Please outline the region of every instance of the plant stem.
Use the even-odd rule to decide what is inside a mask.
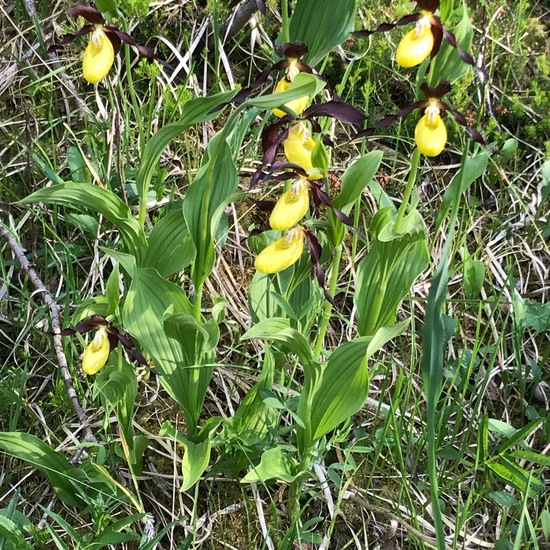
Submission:
[[[194,298],[193,309],[193,315],[195,320],[200,324],[201,322],[201,315],[202,299],[203,287],[204,283],[201,283],[200,286],[195,289],[196,290]]]
[[[289,11],[288,0],[281,0],[282,24],[283,36],[284,42],[290,42],[289,18]]]
[[[320,325],[314,352],[314,356],[317,360],[320,356],[332,311],[332,305],[328,300],[325,304],[323,315]],[[335,292],[339,272],[339,268],[342,252],[342,246],[338,245],[335,249],[335,251],[331,267],[331,276],[329,284],[329,292],[332,297]]]
[[[395,231],[399,232],[402,221],[409,206],[410,199],[412,192],[415,183],[421,154],[418,148],[415,148],[411,162],[411,168],[404,195],[397,216],[395,224]]]

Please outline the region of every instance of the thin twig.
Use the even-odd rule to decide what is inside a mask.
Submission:
[[[19,262],[22,268],[28,276],[37,293],[41,294],[43,302],[47,305],[50,311],[53,336],[53,343],[60,369],[61,375],[65,385],[74,410],[83,428],[85,441],[97,442],[97,441],[89,425],[89,420],[80,403],[75,389],[74,388],[66,357],[62,345],[60,313],[59,307],[26,257],[24,249],[19,244],[11,233],[4,227],[0,224],[0,234],[6,241],[10,247],[14,256]]]

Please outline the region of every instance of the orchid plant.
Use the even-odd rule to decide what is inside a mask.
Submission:
[[[189,100],[182,118],[161,128],[144,146],[136,176],[139,217],[110,189],[66,182],[35,192],[25,202],[48,202],[82,210],[94,209],[117,228],[122,237],[120,249],[105,251],[124,268],[113,277],[109,300],[116,303],[113,316],[93,315],[63,335],[96,331],[82,358],[82,370],[92,376],[105,366],[117,369],[109,354],[119,343],[136,362],[153,364],[161,385],[185,413],[185,435],[168,421],[160,432],[184,446],[182,490],[190,489],[207,471],[214,446],[237,455],[236,464],[250,467],[243,482],[283,479],[296,490],[307,477],[315,460],[325,451],[329,434],[363,407],[369,391],[369,362],[383,345],[406,330],[408,322],[397,322],[398,308],[429,263],[425,224],[411,199],[421,153],[432,158],[443,152],[448,138],[442,115],[449,113],[478,144],[487,145],[480,133],[467,124],[464,116],[441,99],[452,88],[445,79],[432,88],[427,81],[419,87],[426,97],[364,129],[366,114],[340,98],[303,58],[322,56],[349,37],[355,12],[342,14],[328,1],[296,1],[295,21],[315,21],[321,8],[328,28],[315,29],[319,40],[307,45],[296,37],[274,49],[282,59],[261,73],[247,89]],[[248,292],[252,325],[240,340],[259,339],[264,345],[259,382],[244,398],[232,419],[213,416],[204,420],[203,402],[214,372],[226,302],[215,296],[211,307],[203,308],[203,292],[220,252],[227,205],[239,198],[236,159],[252,118],[260,111],[278,120],[263,127],[260,166],[251,179],[251,188],[285,181],[283,193],[270,207],[269,234],[263,233],[262,247],[254,259],[255,272]],[[344,170],[338,190],[332,189],[329,147],[338,137],[323,121],[329,118],[352,127],[355,138],[364,138],[418,109],[424,110],[415,130],[415,150],[408,182],[399,208],[373,180],[384,155],[379,150],[363,154]],[[207,145],[203,160],[182,201],[147,227],[147,197],[163,151],[173,139],[193,125],[212,120],[228,105],[238,105]],[[378,210],[370,215],[369,245],[364,257],[353,269],[354,305],[358,319],[351,338],[329,352],[324,341],[335,306],[340,264],[347,240],[368,238],[357,226],[362,194],[376,189]],[[61,47],[84,35],[91,35],[83,57],[83,75],[88,82],[97,83],[106,77],[123,42],[131,45],[149,60],[158,57],[105,19],[94,7],[78,6],[67,10],[68,15],[84,17],[89,23],[60,42]],[[430,58],[434,64],[443,39],[456,47],[456,41],[437,16],[438,0],[416,0],[420,11],[371,31],[357,31],[359,38],[415,22],[415,28],[404,36],[395,54],[399,65],[412,68]],[[284,422],[283,416],[267,404],[260,391],[274,391],[275,351],[301,370],[299,397],[290,417],[296,421],[287,432],[291,445],[261,448],[267,434]],[[273,71],[285,71],[270,94],[252,97]],[[188,293],[173,278],[184,270],[193,287]],[[115,319],[139,345],[139,353],[129,336],[115,328]],[[473,58],[458,48],[461,58],[471,65]],[[312,265],[305,259],[306,242]],[[285,372],[278,375],[284,385]],[[242,116],[249,109],[253,116]]]

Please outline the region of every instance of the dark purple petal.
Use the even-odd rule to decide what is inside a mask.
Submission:
[[[59,43],[51,45],[48,49],[48,51],[55,51],[61,49],[66,45],[72,42],[76,39],[90,33],[95,29],[95,25],[85,25],[75,33],[66,34]]]
[[[265,128],[262,133],[262,145],[263,155],[262,164],[264,167],[273,164],[277,156],[280,145],[286,138],[288,136],[289,130],[287,129],[280,133],[279,132],[280,127],[286,122],[280,119],[275,123],[270,125]]]
[[[305,235],[308,243],[309,252],[313,263],[318,264],[320,260],[322,252],[322,248],[318,241],[317,237],[310,231],[305,231]]]
[[[76,6],[69,8],[66,12],[69,16],[76,17],[82,17],[91,23],[96,24],[105,24],[106,22],[101,13],[97,9],[93,7],[83,6]]]
[[[304,72],[310,74],[314,74],[312,67],[311,67],[302,61],[298,60],[296,64],[296,65],[301,72]],[[317,77],[326,82],[326,79],[321,75],[317,75]]]
[[[432,49],[430,53],[430,58],[432,59],[436,56],[440,49],[443,37],[443,28],[441,24],[440,19],[436,17],[432,17],[432,25],[430,30],[434,39],[434,43]]]
[[[466,63],[480,71],[486,76],[488,76],[487,70],[483,67],[477,67],[474,58],[464,50],[459,47],[457,43],[456,38],[452,32],[442,27],[443,36],[448,43],[457,50],[457,52],[461,59]]]
[[[421,13],[415,13],[406,15],[394,23],[384,23],[380,25],[374,30],[366,30],[356,31],[351,34],[359,38],[365,38],[375,33],[387,32],[395,28],[395,27],[405,25],[415,21],[417,21],[423,17]]]
[[[295,59],[299,59],[308,52],[308,46],[302,42],[297,41],[293,42],[285,43],[275,47],[275,51],[279,57],[283,57]]]
[[[448,110],[453,116],[458,123],[465,127],[469,126],[468,125],[468,122],[466,118],[463,114],[456,110],[451,108],[446,104],[444,104],[445,110]]]
[[[120,52],[121,46],[121,40],[117,33],[113,30],[113,27],[109,26],[108,27],[104,27],[104,30],[106,35],[110,41],[112,43],[115,55],[116,55]]]
[[[264,0],[256,0],[257,9],[264,15],[266,14],[267,10],[266,5]]]
[[[484,146],[491,152],[495,154],[501,154],[501,152],[496,148],[487,144],[487,143],[479,131],[472,127],[468,125],[467,119],[463,114],[456,110],[445,104],[448,110],[452,115],[458,123],[465,127],[466,130],[469,134],[474,142]]]
[[[432,13],[433,13],[438,9],[440,1],[438,0],[416,0],[417,5],[418,9]]]
[[[348,103],[341,100],[332,100],[327,102],[314,104],[309,107],[303,114],[303,118],[307,118],[319,116],[328,116],[334,118],[343,123],[352,124],[361,124],[366,118],[365,114]]]
[[[442,79],[438,85],[434,87],[430,87],[425,81],[421,86],[421,89],[424,93],[428,99],[439,99],[448,93],[451,89],[451,85],[446,79]]]
[[[110,352],[114,350],[117,347],[119,339],[119,335],[115,328],[114,331],[109,330],[113,327],[110,327],[107,331],[107,335],[110,349],[109,350]]]

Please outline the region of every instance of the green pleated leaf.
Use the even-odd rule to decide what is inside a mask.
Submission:
[[[167,213],[154,227],[149,237],[149,246],[142,260],[141,267],[151,267],[155,269],[164,277],[168,277],[184,269],[193,261],[196,251],[195,246],[186,226],[182,211],[178,209]]]
[[[331,51],[346,40],[354,29],[356,12],[356,0],[338,0],[336,4],[334,0],[297,0],[290,22],[290,41],[303,41],[310,49],[303,59],[310,65],[314,67]]]
[[[373,335],[380,327],[392,325],[395,321],[399,306],[404,298],[408,295],[415,280],[427,266],[429,261],[424,224],[419,214],[413,212],[405,220],[405,231],[398,234],[394,232],[393,209],[385,207],[374,216],[370,230],[376,240],[365,258],[359,263],[354,300],[357,310],[359,335],[366,336]]]
[[[185,491],[191,488],[200,478],[208,466],[210,460],[211,448],[211,442],[209,438],[197,443],[187,441],[183,444],[184,452],[182,463],[182,467],[183,481],[180,490]]]
[[[19,550],[33,550],[33,546],[25,540],[25,538],[20,529],[19,525],[10,519],[0,514],[0,545],[4,548],[9,548],[9,546],[4,546],[5,541],[12,544],[12,548]]]
[[[384,154],[380,151],[372,151],[362,156],[347,169],[342,179],[341,186],[341,193],[332,201],[335,207],[348,214],[352,205],[361,197],[364,190],[370,183],[378,169]]]
[[[187,387],[188,374],[185,368],[186,362],[181,345],[174,338],[169,338],[164,329],[164,316],[169,307],[175,313],[192,313],[192,306],[180,287],[169,282],[158,274],[156,270],[149,268],[134,268],[132,282],[127,294],[122,311],[123,325],[131,334],[135,336],[144,351],[152,357],[159,374],[162,385],[175,400],[185,409],[188,403],[187,394],[194,389]]]
[[[183,212],[188,231],[197,251],[192,270],[192,279],[196,288],[200,287],[210,273],[214,265],[215,257],[215,238],[223,212],[224,207],[233,195],[238,185],[238,176],[231,151],[226,143],[223,133],[219,133],[210,142],[206,152],[206,158],[196,177],[190,186],[183,202]]]
[[[140,163],[140,167],[136,176],[136,184],[141,203],[145,201],[153,177],[158,167],[162,153],[172,140],[195,124],[208,121],[217,117],[222,111],[212,112],[216,107],[228,101],[235,95],[236,90],[204,98],[198,98],[188,101],[185,105],[184,113],[179,121],[164,126],[146,143]]]
[[[526,470],[518,465],[511,459],[505,456],[500,456],[497,462],[491,462],[487,463],[488,468],[491,470],[507,483],[523,493],[535,498],[543,487],[543,482],[537,477],[531,474]]]
[[[535,464],[539,464],[545,467],[550,467],[550,456],[541,454],[533,451],[527,450],[515,450],[509,454],[514,458],[525,461]]]
[[[21,204],[29,204],[39,202],[60,205],[82,211],[90,210],[102,215],[117,227],[122,236],[127,250],[136,255],[138,250],[146,247],[146,240],[145,235],[137,220],[133,218],[129,207],[112,192],[94,185],[83,183],[67,182],[39,190],[22,200]]]
[[[321,380],[317,387],[310,404],[305,402],[307,397],[304,391],[301,396],[298,408],[298,416],[303,417],[309,416],[309,424],[305,431],[310,433],[304,436],[303,440],[306,445],[318,439],[351,417],[361,409],[368,395],[369,380],[368,361],[385,343],[398,336],[405,330],[409,323],[405,322],[379,329],[373,337],[360,338],[339,346],[330,356],[327,363],[322,370]],[[310,414],[305,413],[306,406],[311,408]]]
[[[291,85],[287,90],[283,92],[264,95],[258,98],[250,99],[245,102],[245,105],[267,110],[271,109],[278,108],[293,100],[306,96],[313,97],[325,87],[326,83],[315,76],[307,73],[299,73],[294,78]]]
[[[289,327],[289,319],[277,318],[262,321],[255,325],[244,334],[241,338],[243,340],[255,338],[268,341],[282,342],[287,350],[297,355],[304,364],[311,364],[313,361],[313,356],[311,346],[304,336],[296,330]]]
[[[260,463],[251,470],[241,481],[241,483],[264,482],[273,479],[281,480],[291,484],[298,476],[295,472],[298,464],[294,458],[288,455],[279,447],[275,447],[264,452],[262,455]]]
[[[0,449],[8,455],[24,461],[44,474],[48,479],[52,487],[61,500],[68,505],[82,508],[83,502],[78,496],[77,488],[86,489],[87,493],[97,492],[97,489],[91,486],[90,481],[82,468],[72,467],[64,455],[54,450],[41,440],[30,434],[18,432],[2,432],[0,436]]]

